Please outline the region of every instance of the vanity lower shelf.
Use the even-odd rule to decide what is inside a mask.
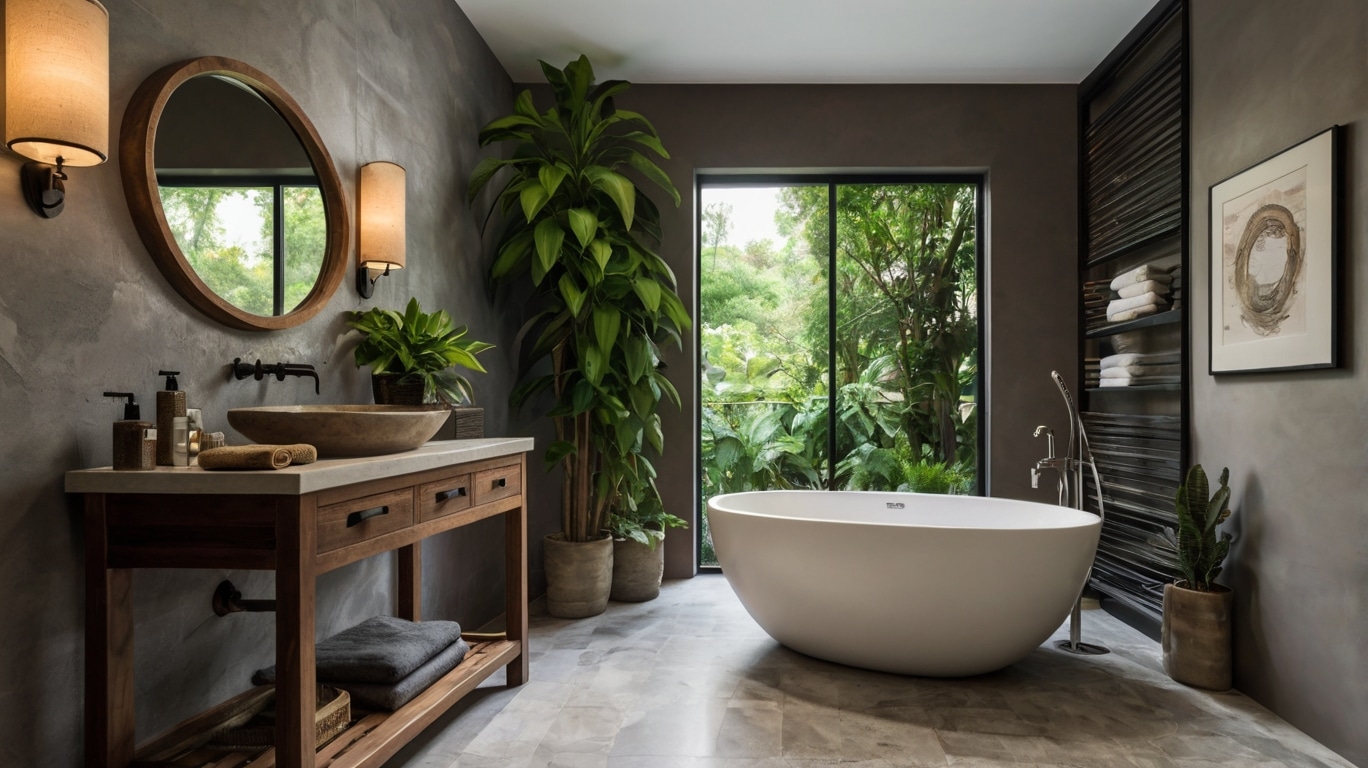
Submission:
[[[470,642],[471,649],[460,665],[401,708],[393,712],[355,712],[348,728],[319,748],[315,759],[317,768],[357,768],[381,765],[408,741],[496,671],[516,659],[522,648],[517,641]],[[203,746],[209,735],[238,711],[240,702],[256,695],[259,690],[253,689],[226,701],[219,706],[186,720],[140,747],[134,757],[133,768],[167,768],[187,766],[213,766],[217,768],[274,768],[277,764],[274,747],[254,751],[213,749]]]

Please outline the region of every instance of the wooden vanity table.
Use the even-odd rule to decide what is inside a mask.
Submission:
[[[326,460],[276,471],[221,472],[165,467],[145,472],[96,469],[67,472],[66,491],[85,494],[86,606],[85,697],[85,764],[105,768],[162,763],[181,753],[251,691],[188,720],[143,744],[135,746],[132,568],[189,568],[275,570],[277,713],[275,749],[253,758],[252,766],[356,768],[379,765],[498,668],[504,666],[510,687],[527,680],[527,554],[524,480],[529,438],[435,441],[407,453],[367,458]],[[315,578],[319,574],[385,551],[397,550],[398,582],[396,616],[418,621],[421,615],[421,541],[427,537],[497,515],[505,518],[506,639],[471,643],[472,650],[457,668],[396,712],[369,714],[322,748],[315,750]]]

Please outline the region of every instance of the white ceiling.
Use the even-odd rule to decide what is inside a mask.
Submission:
[[[538,58],[560,67],[581,53],[588,54],[599,79],[621,78],[642,83],[1079,83],[1155,4],[1157,0],[456,0],[516,82],[541,82]]]

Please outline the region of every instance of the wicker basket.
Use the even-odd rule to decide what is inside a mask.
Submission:
[[[266,748],[275,744],[275,715],[274,710],[275,692],[272,687],[236,716],[220,725],[219,729],[211,736],[207,746],[214,749],[234,750]],[[315,716],[316,744],[322,746],[347,728],[351,721],[350,696],[346,691],[323,685],[317,687],[317,707]]]

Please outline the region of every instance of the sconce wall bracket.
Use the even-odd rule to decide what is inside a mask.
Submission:
[[[383,272],[374,272],[368,267],[363,265],[357,268],[356,275],[356,284],[357,290],[361,298],[369,299],[373,295],[375,283],[380,278],[390,275],[390,265],[387,265]]]
[[[21,167],[21,180],[24,198],[32,210],[41,217],[51,219],[59,215],[64,210],[65,196],[64,182],[67,177],[60,162],[57,166],[36,162],[28,162]]]

